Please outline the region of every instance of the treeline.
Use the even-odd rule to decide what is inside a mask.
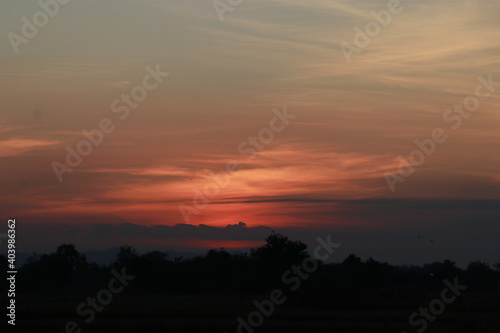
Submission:
[[[91,293],[107,285],[113,270],[120,272],[125,268],[126,274],[136,276],[127,288],[125,293],[182,294],[262,294],[294,281],[294,275],[293,266],[299,267],[310,255],[307,251],[307,245],[273,232],[266,239],[266,244],[243,254],[231,254],[223,249],[209,250],[206,255],[190,259],[170,258],[167,253],[156,251],[140,254],[131,246],[122,246],[112,264],[106,265],[91,263],[70,244],[65,244],[58,247],[55,253],[43,255],[34,255],[17,271],[17,292],[22,293],[49,293],[70,294]],[[307,273],[302,270],[300,274],[300,286],[295,293],[296,297],[321,297],[386,296],[414,296],[442,289],[445,278],[451,281],[457,278],[460,283],[468,286],[467,292],[482,293],[499,293],[500,265],[496,265],[495,269],[484,263],[478,261],[470,263],[465,270],[459,268],[451,261],[437,262],[420,266],[394,266],[371,259],[364,261],[352,253],[343,262],[327,264],[319,262],[313,273]],[[6,256],[0,256],[0,273],[5,275],[8,263]],[[1,280],[7,281],[4,275]]]

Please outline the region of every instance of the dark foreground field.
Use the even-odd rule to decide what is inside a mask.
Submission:
[[[76,307],[89,296],[87,295],[67,297],[35,296],[21,296],[17,298],[18,308],[16,328],[9,327],[7,332],[65,332],[65,324],[72,321],[79,325],[66,332],[169,332],[173,333],[182,332],[238,332],[237,317],[247,318],[250,312],[257,310],[252,303],[256,299],[260,301],[267,299],[268,294],[257,297],[245,296],[162,296],[116,295],[112,302],[101,311],[96,313],[95,319],[86,325],[84,318],[76,313]],[[418,299],[385,297],[379,300],[355,299],[331,299],[319,301],[297,298],[293,298],[278,306],[255,332],[378,332],[417,332],[421,326],[410,326],[408,317],[421,306],[427,306],[436,294]],[[500,295],[467,294],[445,308],[444,312],[433,322],[429,322],[426,332],[455,333],[477,332],[486,333],[500,332]],[[239,332],[252,332],[242,328]]]

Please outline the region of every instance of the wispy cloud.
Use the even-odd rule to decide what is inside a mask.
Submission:
[[[19,156],[37,149],[46,148],[56,145],[60,144],[60,142],[53,140],[37,140],[31,139],[14,138],[6,140],[0,141],[0,157]]]

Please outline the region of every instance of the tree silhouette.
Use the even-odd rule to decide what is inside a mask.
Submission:
[[[137,262],[139,256],[138,252],[134,248],[129,245],[125,245],[121,246],[117,254],[116,259],[114,263],[115,268],[127,267],[132,268],[136,268]]]
[[[166,252],[154,251],[140,254],[131,246],[125,245],[120,248],[114,261],[108,265],[99,265],[95,263],[88,263],[84,255],[80,254],[73,244],[61,244],[54,253],[41,255],[33,254],[20,269],[18,276],[20,288],[23,292],[54,292],[72,293],[92,292],[109,282],[114,268],[119,271],[124,270],[137,278],[127,288],[126,293],[177,294],[189,293],[200,294],[216,293],[221,294],[256,294],[268,292],[283,285],[283,274],[292,269],[294,265],[301,266],[304,259],[309,257],[306,244],[275,232],[266,237],[266,243],[260,247],[251,249],[250,254],[232,254],[223,248],[208,250],[205,255],[189,259],[177,258],[171,261]],[[350,254],[340,263],[319,263],[317,268],[301,286],[300,290],[289,298],[296,299],[306,295],[308,299],[326,297],[372,297],[383,295],[388,290],[392,290],[391,295],[399,296],[404,295],[423,295],[428,291],[437,292],[443,288],[443,280],[447,279],[451,281],[457,277],[469,287],[467,291],[483,293],[496,291],[500,272],[492,269],[488,264],[478,261],[471,262],[465,270],[458,268],[455,263],[449,260],[427,264],[423,266],[393,266],[370,258],[364,262],[356,254]],[[0,267],[3,275],[7,270],[7,257],[0,255]]]
[[[258,272],[255,276],[255,278],[260,279],[265,286],[269,287],[278,283],[281,279],[282,274],[294,264],[299,264],[310,255],[307,252],[307,245],[303,242],[292,240],[285,236],[277,233],[273,231],[270,235],[266,237],[266,244],[263,246],[255,249],[251,249],[251,257],[256,263],[256,268]]]
[[[497,286],[498,277],[496,272],[486,263],[479,261],[472,261],[467,267],[468,282],[471,286],[471,291],[482,292],[492,291],[496,290]]]
[[[266,244],[263,246],[256,249],[252,249],[251,252],[252,256],[270,265],[289,266],[300,262],[309,256],[307,252],[307,245],[300,241],[295,241],[273,231],[266,239]]]
[[[56,250],[56,252],[48,255],[39,255],[35,253],[29,258],[22,268],[24,273],[20,278],[28,290],[61,289],[68,291],[74,290],[78,286],[82,286],[89,273],[89,266],[87,262],[86,257],[78,252],[73,244],[62,244]]]

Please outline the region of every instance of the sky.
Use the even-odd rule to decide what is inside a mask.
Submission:
[[[260,245],[272,229],[313,245],[317,236],[330,235],[342,245],[343,256],[352,253],[396,263],[417,263],[448,259],[463,264],[471,260],[500,261],[500,155],[500,58],[500,2],[491,0],[400,1],[399,5],[385,1],[268,0],[216,1],[97,0],[58,2],[48,1],[3,1],[0,6],[0,189],[2,219],[16,218],[20,251],[50,251],[63,242],[74,242],[80,250],[102,249],[126,243],[146,248],[205,249],[209,247],[246,248]]]

